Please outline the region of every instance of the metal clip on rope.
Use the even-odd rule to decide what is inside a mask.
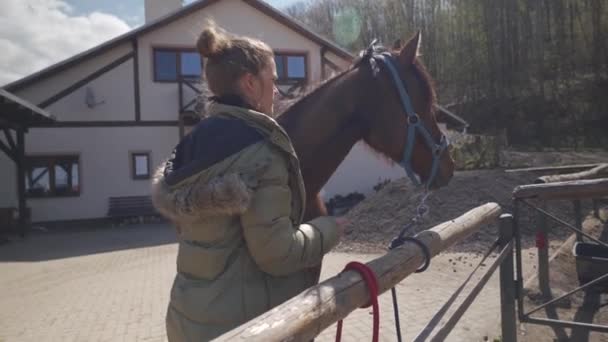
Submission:
[[[422,196],[419,204],[416,209],[416,216],[407,224],[403,227],[400,233],[396,238],[392,240],[390,245],[389,250],[399,247],[408,241],[417,244],[422,249],[425,259],[423,266],[422,266],[414,272],[419,273],[425,271],[430,265],[431,256],[430,251],[426,245],[419,240],[413,237],[406,237],[405,234],[408,230],[417,224],[419,224],[422,220],[429,212],[429,208],[426,204],[426,200],[427,200],[431,192],[425,191]],[[395,286],[391,290],[395,320],[397,339],[400,342],[402,341],[397,295]]]

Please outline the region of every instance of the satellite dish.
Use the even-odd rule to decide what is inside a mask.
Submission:
[[[92,108],[96,107],[98,105],[105,103],[105,101],[104,100],[97,102],[95,94],[90,86],[85,89],[85,102],[87,106],[87,107]]]

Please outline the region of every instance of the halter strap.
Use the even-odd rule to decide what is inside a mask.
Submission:
[[[411,161],[412,161],[413,149],[417,132],[421,134],[425,143],[432,153],[433,160],[430,174],[427,181],[424,185],[427,189],[433,184],[440,167],[440,160],[443,153],[447,148],[449,144],[446,136],[442,133],[439,143],[435,142],[428,129],[414,110],[409,96],[401,79],[397,68],[395,58],[387,51],[382,53],[370,53],[370,60],[373,68],[376,61],[384,64],[387,68],[399,95],[400,101],[407,115],[407,139],[402,160],[400,161],[400,165],[404,168],[411,181],[417,186],[421,185],[421,177],[414,172]]]

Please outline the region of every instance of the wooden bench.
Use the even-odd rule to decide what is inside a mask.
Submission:
[[[159,216],[159,214],[153,206],[150,196],[125,196],[123,197],[110,197],[109,200],[108,217],[113,218],[143,217],[148,216]]]

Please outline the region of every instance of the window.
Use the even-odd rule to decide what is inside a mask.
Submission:
[[[80,192],[79,173],[79,156],[27,156],[26,181],[26,193],[28,197],[54,197],[79,196]]]
[[[132,178],[137,180],[142,179],[150,179],[150,152],[135,152],[131,154],[131,160]]]
[[[201,77],[202,71],[202,61],[200,55],[192,49],[154,49],[153,53],[154,59],[154,81],[159,82],[177,82],[180,77],[191,80],[197,80]]]
[[[275,63],[277,68],[278,84],[292,84],[306,81],[307,77],[307,59],[305,54],[287,53],[275,53]]]

